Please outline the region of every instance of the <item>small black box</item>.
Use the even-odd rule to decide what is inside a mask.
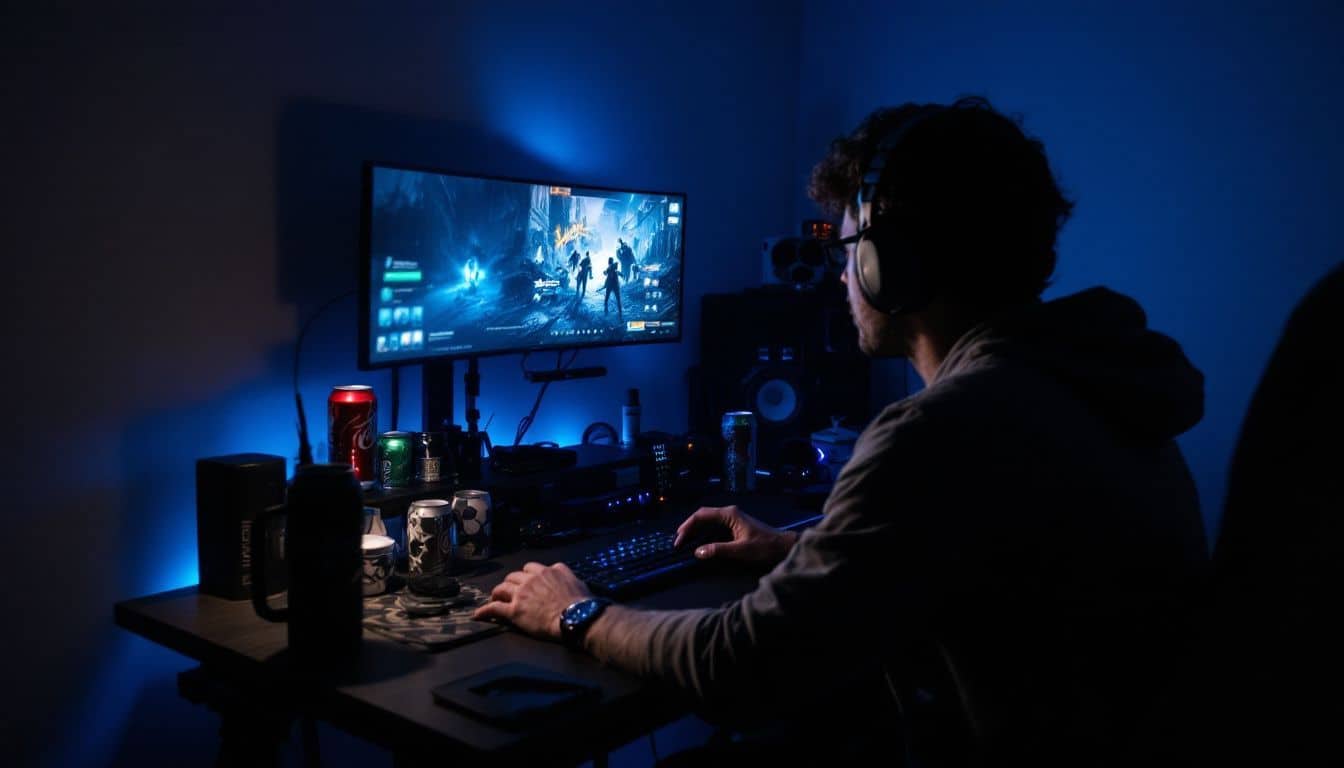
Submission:
[[[283,529],[279,520],[267,531],[258,530],[257,517],[268,508],[285,502],[285,459],[256,452],[198,459],[196,466],[197,529],[199,580],[202,593],[233,600],[250,599],[255,541],[268,542],[262,549],[269,559],[267,563],[268,595],[284,590],[287,585],[281,562]]]

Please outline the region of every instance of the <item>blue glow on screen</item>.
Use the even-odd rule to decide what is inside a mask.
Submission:
[[[590,344],[672,341],[681,336],[682,216],[667,214],[672,207],[685,208],[681,194],[637,192],[467,176],[377,165],[371,168],[367,218],[368,361],[375,364]]]

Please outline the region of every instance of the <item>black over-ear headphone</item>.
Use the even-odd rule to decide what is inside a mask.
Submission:
[[[904,200],[891,200],[883,211],[874,203],[877,193],[887,180],[886,173],[896,149],[912,130],[932,117],[947,111],[947,107],[933,106],[924,108],[882,138],[861,182],[855,207],[861,235],[855,247],[855,272],[861,292],[872,307],[885,313],[896,314],[921,310],[932,299],[936,287],[933,283],[930,262],[921,249],[916,233],[920,224],[910,220],[910,203]],[[863,204],[869,204],[869,222],[862,222]]]

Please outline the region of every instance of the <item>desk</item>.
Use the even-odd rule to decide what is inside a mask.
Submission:
[[[319,719],[404,756],[432,756],[438,760],[476,757],[508,762],[538,759],[544,764],[577,763],[599,756],[689,712],[688,702],[649,682],[605,666],[585,654],[509,631],[432,654],[366,631],[354,683],[336,686],[302,686],[285,675],[287,626],[260,620],[247,601],[231,601],[200,594],[194,586],[117,603],[114,610],[117,625],[198,661],[211,680],[227,686],[233,707],[223,714],[225,739],[244,726],[230,725],[231,714],[246,717],[269,711],[282,718],[286,727],[294,714]],[[597,714],[580,720],[519,733],[497,728],[433,702],[432,687],[509,662],[524,662],[601,685],[602,695]],[[633,606],[667,609],[714,606],[746,593],[760,574],[745,568],[717,567],[694,580],[634,601]],[[548,563],[577,558],[623,536],[612,534],[561,547],[517,552],[496,558],[495,570],[466,580],[488,590],[508,572],[531,560]],[[745,500],[742,508],[771,524],[784,528],[812,518],[817,513],[787,497]],[[189,679],[179,682],[185,696]]]

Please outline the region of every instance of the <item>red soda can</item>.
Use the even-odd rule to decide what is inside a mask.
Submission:
[[[343,385],[334,387],[328,400],[329,450],[329,462],[349,464],[362,484],[371,484],[377,477],[376,461],[377,404],[373,387],[366,385]]]

